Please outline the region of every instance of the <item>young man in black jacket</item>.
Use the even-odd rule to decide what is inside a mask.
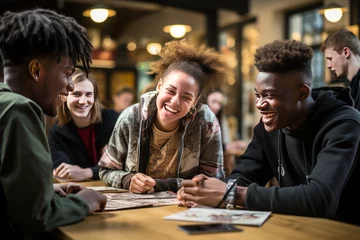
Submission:
[[[359,38],[350,31],[345,29],[341,29],[336,32],[328,37],[324,42],[322,46],[326,59],[328,69],[329,69],[335,73],[337,77],[346,77],[350,81],[351,91],[351,95],[354,100],[354,107],[360,111],[360,92],[359,88],[360,76],[360,42]]]
[[[231,207],[239,205],[251,210],[265,210],[277,213],[329,218],[359,224],[360,204],[360,198],[354,195],[360,181],[359,156],[358,152],[360,137],[360,114],[352,106],[352,101],[349,88],[317,89],[311,90],[310,83],[312,78],[311,63],[313,53],[311,48],[300,42],[287,40],[273,42],[258,49],[255,54],[255,65],[259,71],[255,86],[256,106],[262,115],[261,120],[254,130],[254,136],[245,153],[238,158],[236,166],[227,184],[219,180],[201,175],[196,176],[191,180],[183,181],[184,188],[178,194],[179,201],[192,201],[213,207],[217,205]],[[277,178],[280,186],[265,187],[266,183],[273,177]],[[221,199],[229,187],[231,190],[222,205]],[[231,188],[233,179],[237,179],[237,186]]]

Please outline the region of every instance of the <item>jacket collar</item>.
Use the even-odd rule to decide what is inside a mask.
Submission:
[[[0,91],[12,92],[11,88],[7,85],[3,83],[0,82]]]

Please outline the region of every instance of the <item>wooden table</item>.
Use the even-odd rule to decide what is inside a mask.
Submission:
[[[360,239],[360,227],[320,218],[313,218],[276,214],[272,214],[270,218],[260,227],[238,226],[244,230],[243,232],[195,235],[188,235],[177,228],[177,225],[184,224],[199,224],[201,223],[163,220],[165,216],[186,210],[185,208],[176,206],[145,208],[126,210],[97,213],[90,216],[83,222],[76,224],[59,228],[55,233],[57,238],[62,239],[88,240],[127,239],[131,240],[140,239],[148,240],[153,239],[160,240],[177,239],[181,240],[186,239],[199,240],[222,239],[233,239],[240,240],[249,239],[253,240],[276,239],[276,240],[289,239],[293,240],[302,239],[324,239],[345,240]],[[102,185],[99,182],[88,182],[85,184],[89,186]]]
[[[103,182],[99,180],[95,181],[88,181],[80,182],[78,183],[87,187],[94,186],[105,186],[104,182]]]

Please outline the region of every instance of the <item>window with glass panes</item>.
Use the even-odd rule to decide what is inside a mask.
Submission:
[[[324,55],[321,49],[322,39],[322,35],[324,31],[324,20],[322,15],[317,11],[321,6],[316,5],[303,9],[293,11],[286,14],[286,23],[287,27],[286,32],[286,38],[301,41],[313,48],[314,54],[312,64],[313,78],[312,87],[320,87],[326,84],[325,81],[325,74]]]

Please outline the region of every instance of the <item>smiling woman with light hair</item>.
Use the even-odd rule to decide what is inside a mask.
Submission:
[[[53,174],[55,178],[65,179],[72,181],[82,181],[88,179],[99,179],[97,163],[109,139],[118,115],[115,111],[102,108],[98,98],[98,92],[96,83],[91,75],[86,76],[80,69],[76,69],[72,77],[74,86],[74,90],[69,92],[68,96],[62,96],[63,104],[58,107],[58,112],[57,123],[50,132],[49,137],[49,141],[53,162]]]

